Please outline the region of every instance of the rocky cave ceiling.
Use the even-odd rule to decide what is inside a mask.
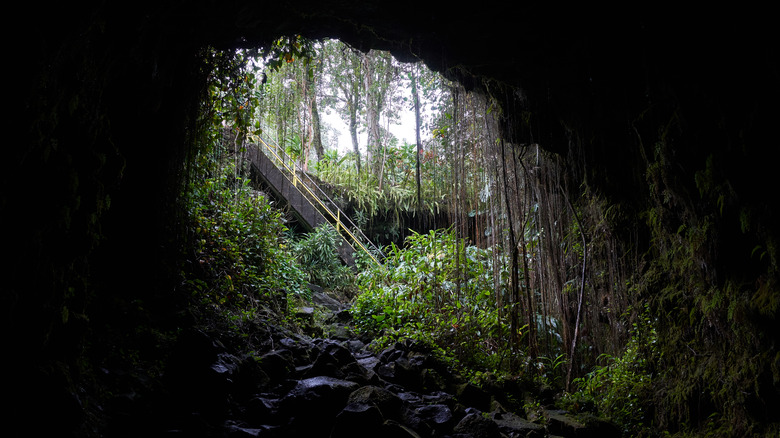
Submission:
[[[709,128],[727,119],[735,121],[728,127],[735,136],[747,125],[757,126],[770,119],[780,77],[772,26],[767,24],[767,14],[726,10],[666,10],[659,5],[608,7],[585,5],[558,7],[536,3],[483,2],[465,5],[451,2],[319,1],[301,1],[157,2],[131,8],[116,2],[73,5],[54,4],[45,16],[28,13],[36,18],[23,35],[32,46],[31,54],[56,50],[57,45],[72,40],[76,42],[88,31],[103,34],[91,44],[101,44],[118,59],[109,60],[121,74],[110,81],[128,84],[139,82],[139,93],[149,92],[148,79],[134,79],[173,65],[202,48],[262,47],[282,35],[300,34],[312,38],[336,37],[360,49],[386,49],[402,60],[423,59],[429,67],[463,83],[467,88],[485,90],[485,79],[490,79],[490,91],[505,108],[505,137],[516,143],[539,143],[543,148],[560,153],[570,152],[572,137],[590,153],[589,164],[612,160],[604,166],[604,171],[625,172],[626,148],[627,142],[636,142],[634,121],[672,100],[674,108],[646,125],[651,134],[678,109],[684,112],[698,166],[706,143],[724,137]],[[764,127],[752,136],[766,134]]]
[[[261,46],[281,35],[301,34],[311,38],[335,37],[361,49],[386,49],[402,60],[423,59],[429,67],[463,83],[469,88],[484,88],[483,78],[492,79],[495,87],[508,86],[496,93],[511,117],[514,108],[532,113],[549,140],[542,146],[561,151],[567,134],[561,130],[561,122],[569,128],[610,129],[664,98],[710,100],[707,104],[722,107],[737,105],[764,83],[763,72],[777,65],[773,53],[767,51],[766,41],[771,40],[772,27],[762,25],[761,16],[729,10],[667,10],[658,5],[614,7],[583,5],[562,8],[531,2],[484,2],[468,4],[448,2],[304,1],[204,3],[160,7],[157,24],[179,33],[178,39],[221,47]],[[517,142],[528,142],[530,138],[517,138]],[[753,78],[745,80],[747,71]]]
[[[30,26],[18,35],[22,41],[39,43],[48,51],[72,34],[76,39],[86,29],[99,28],[119,50],[155,51],[165,46],[191,50],[196,47],[260,47],[283,35],[301,34],[311,38],[335,37],[363,50],[371,48],[390,50],[399,60],[423,59],[431,68],[460,81],[468,88],[482,88],[484,78],[494,79],[493,86],[515,87],[498,91],[510,116],[515,108],[535,114],[542,128],[554,136],[562,121],[567,127],[609,125],[616,119],[623,124],[627,113],[635,116],[661,98],[689,93],[694,100],[706,95],[711,104],[728,106],[754,95],[769,81],[777,81],[777,59],[767,14],[729,9],[673,9],[654,4],[635,4],[619,6],[575,5],[560,7],[539,2],[514,2],[490,1],[478,3],[338,0],[258,1],[134,2],[133,7],[117,2],[81,3],[77,5],[53,5],[38,13],[29,5]],[[559,138],[542,145],[554,149]]]

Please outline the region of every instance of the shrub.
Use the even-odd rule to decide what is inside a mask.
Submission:
[[[186,198],[189,241],[186,257],[189,263],[183,271],[186,282],[198,298],[219,305],[244,305],[246,301],[267,300],[284,300],[287,293],[301,293],[306,290],[302,270],[288,249],[289,244],[284,236],[287,230],[282,221],[281,213],[272,207],[265,197],[253,191],[247,180],[237,177],[228,170],[213,178],[206,178],[191,183]]]
[[[653,398],[653,375],[651,371],[651,359],[657,339],[657,334],[649,311],[646,306],[633,325],[630,340],[621,356],[600,355],[600,358],[605,359],[607,363],[597,367],[585,377],[574,381],[578,388],[576,393],[568,395],[565,403],[574,410],[582,406],[595,406],[599,413],[613,421],[622,428],[625,436],[640,436],[647,432],[651,422],[649,404]]]
[[[328,288],[340,288],[345,287],[353,282],[354,276],[349,267],[342,264],[338,256],[338,248],[343,242],[337,231],[328,224],[323,224],[294,243],[293,250],[307,280],[311,283]]]
[[[464,240],[457,238],[454,230],[440,230],[422,234],[415,233],[407,238],[404,250],[392,244],[382,267],[367,270],[359,275],[360,294],[352,307],[353,316],[358,330],[378,335],[391,333],[428,341],[450,352],[465,365],[492,369],[500,363],[506,336],[494,297],[493,271],[490,267],[491,251],[466,245]]]

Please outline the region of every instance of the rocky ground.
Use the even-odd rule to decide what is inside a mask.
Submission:
[[[106,434],[112,436],[322,437],[461,437],[616,437],[621,435],[613,425],[590,416],[575,416],[553,408],[550,399],[515,382],[489,383],[478,387],[454,374],[421,345],[413,342],[399,343],[377,354],[366,348],[368,340],[355,337],[348,327],[349,314],[339,302],[317,291],[312,307],[301,308],[298,315],[304,319],[317,317],[327,323],[313,337],[267,326],[262,350],[249,355],[240,355],[230,351],[219,339],[202,331],[191,331],[181,336],[166,367],[161,388],[152,395],[117,394],[104,409],[109,420]]]

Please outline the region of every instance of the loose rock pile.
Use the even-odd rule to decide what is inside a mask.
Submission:
[[[112,414],[111,432],[119,436],[155,435],[247,437],[409,437],[475,437],[613,437],[621,436],[614,426],[594,419],[584,424],[562,411],[543,410],[541,417],[531,422],[516,401],[532,396],[517,383],[476,386],[451,373],[447,366],[417,342],[399,343],[377,354],[367,348],[365,341],[350,335],[344,321],[349,315],[326,297],[315,297],[320,310],[331,312],[328,338],[313,338],[268,326],[267,351],[244,356],[233,355],[218,340],[196,330],[182,336],[165,373],[164,387],[154,401],[132,400]]]

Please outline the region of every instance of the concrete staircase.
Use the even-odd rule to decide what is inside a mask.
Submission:
[[[352,254],[362,250],[376,262],[380,263],[369,250],[373,245],[351,221],[327,196],[314,182],[296,168],[295,162],[277,147],[257,137],[259,144],[249,144],[246,149],[246,157],[274,198],[280,203],[288,206],[289,210],[306,230],[310,231],[325,223],[335,227],[342,239],[339,249],[339,256],[344,263],[350,266],[356,265]]]

